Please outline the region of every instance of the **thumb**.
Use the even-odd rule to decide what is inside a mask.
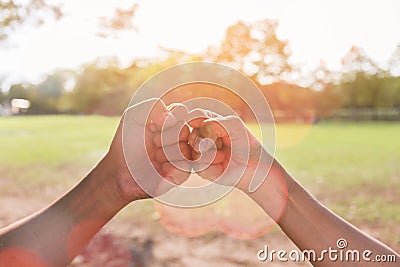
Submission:
[[[161,130],[163,127],[168,128],[176,123],[176,119],[170,112],[167,108],[165,104],[161,99],[156,98],[152,98],[141,102],[130,107],[126,111],[126,122],[134,122],[138,124],[143,126],[147,125],[151,123],[157,130]]]
[[[223,145],[230,146],[242,146],[248,142],[247,129],[241,119],[235,116],[228,116],[224,117],[211,118],[203,121],[197,129],[193,133],[197,135],[194,139],[191,137],[193,141],[193,148],[198,151],[202,150],[204,152],[211,148],[215,144],[219,150]],[[199,147],[202,143],[203,147]],[[207,141],[203,141],[205,138]]]

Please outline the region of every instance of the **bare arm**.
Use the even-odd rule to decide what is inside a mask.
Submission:
[[[369,260],[374,261],[376,255],[393,255],[395,262],[369,262],[377,266],[398,266],[400,259],[399,255],[382,243],[361,231],[357,228],[335,214],[317,200],[283,169],[276,160],[267,179],[256,192],[248,195],[269,214],[276,214],[276,207],[271,206],[270,198],[285,198],[285,192],[276,190],[279,186],[279,176],[283,176],[288,187],[286,207],[284,209],[278,222],[279,225],[289,238],[302,250],[314,250],[316,253],[315,259],[310,259],[314,266],[365,266]],[[348,260],[344,256],[344,260],[331,260],[338,256],[340,248],[344,252],[352,250],[358,250],[360,262],[353,261],[352,255],[348,254]],[[348,244],[338,247],[337,240],[344,239]],[[328,251],[330,247],[332,252]],[[275,189],[271,187],[275,185]],[[333,253],[330,257],[329,253]]]
[[[199,144],[201,139],[207,138],[211,139],[217,144],[223,143],[219,150],[225,157],[222,164],[213,164],[200,174],[203,178],[214,180],[223,174],[225,167],[230,162],[237,165],[239,169],[245,166],[246,170],[240,182],[234,185],[242,190],[252,198],[271,218],[275,220],[290,239],[302,250],[314,250],[316,254],[316,260],[310,259],[315,266],[364,266],[368,263],[363,258],[363,252],[368,250],[365,256],[373,260],[376,255],[393,255],[396,262],[381,263],[382,266],[398,266],[400,259],[399,255],[382,243],[364,233],[332,212],[318,201],[308,192],[274,159],[268,153],[246,128],[239,118],[233,117],[221,117],[214,114],[210,120],[210,112],[199,110],[192,111],[198,118],[189,123],[195,130],[189,135],[189,143],[194,148],[194,159],[200,150]],[[358,250],[360,254],[360,262],[349,261],[331,260],[329,256],[329,249],[338,250],[336,242],[341,238],[345,239],[348,245],[345,250]],[[232,146],[249,146],[249,157],[245,159],[238,152],[236,156]],[[251,194],[248,189],[253,176],[259,181],[266,177],[260,187]],[[241,140],[239,132],[247,131],[247,140]],[[236,181],[236,177],[223,177],[225,182],[231,178]],[[267,171],[271,162],[272,166],[267,176]],[[245,149],[238,149],[239,152]],[[263,175],[261,178],[256,175]],[[379,264],[377,261],[372,264]],[[200,114],[204,114],[203,119]]]
[[[93,236],[121,209],[130,202],[122,194],[116,182],[117,174],[110,165],[106,156],[77,186],[48,207],[1,230],[0,235],[0,262],[6,266],[66,266],[78,254],[83,250]]]
[[[87,176],[71,190],[46,208],[5,228],[0,230],[0,266],[15,267],[46,267],[65,266],[81,253],[94,235],[120,210],[129,203],[136,200],[150,197],[150,195],[141,188],[132,177],[125,160],[122,141],[123,124],[127,122],[128,133],[132,135],[128,142],[129,148],[133,151],[130,164],[141,166],[142,157],[150,157],[154,168],[165,178],[176,184],[182,183],[190,174],[174,168],[170,162],[166,162],[163,153],[162,145],[159,141],[161,129],[174,127],[175,115],[179,112],[185,113],[185,109],[175,109],[171,112],[161,101],[153,99],[138,104],[129,109],[122,118],[109,150],[107,154]],[[181,147],[188,153],[187,136],[189,129],[185,128],[178,140],[174,140],[170,142],[187,144]],[[135,135],[139,131],[143,132],[146,128],[145,140],[138,140]],[[143,180],[155,185],[153,178],[148,175]],[[146,148],[141,150],[139,145],[145,142]],[[144,174],[148,170],[143,167],[138,167]],[[171,119],[167,124],[167,118]],[[147,154],[158,155],[157,157]],[[146,113],[151,111],[150,115]]]

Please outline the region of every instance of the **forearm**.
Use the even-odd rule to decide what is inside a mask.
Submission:
[[[276,160],[267,179],[257,192],[250,195],[272,218],[276,220],[281,228],[292,241],[302,250],[314,250],[319,258],[323,250],[329,250],[330,247],[335,250],[339,250],[336,243],[338,239],[343,238],[347,241],[348,246],[343,250],[358,250],[362,258],[362,253],[367,250],[370,250],[372,254],[368,256],[373,259],[374,255],[395,255],[391,249],[373,238],[368,236],[355,227],[336,215],[320,203],[287,173]],[[365,266],[366,262],[361,259],[360,262],[346,261],[331,261],[327,253],[322,261],[317,261],[313,262],[314,266]],[[279,207],[275,203],[284,203],[283,211],[278,211]],[[399,255],[396,256],[397,265],[400,260]],[[389,262],[383,266],[391,266]],[[280,185],[284,182],[285,186]]]
[[[7,266],[24,266],[20,263],[28,262],[33,266],[66,266],[78,254],[83,250],[90,240],[121,208],[129,202],[120,197],[118,186],[110,176],[114,175],[106,160],[103,159],[81,182],[65,195],[46,208],[33,215],[7,227],[0,232],[0,262],[7,262]]]

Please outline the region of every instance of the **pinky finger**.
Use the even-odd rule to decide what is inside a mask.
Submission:
[[[183,183],[183,182],[187,180],[190,174],[188,171],[179,169],[171,164],[170,162],[164,162],[162,165],[162,172],[164,177],[169,180],[173,182],[174,184],[179,185]],[[190,165],[189,167],[189,162],[188,165],[185,169],[189,169]],[[186,162],[182,163],[185,164],[185,163]]]

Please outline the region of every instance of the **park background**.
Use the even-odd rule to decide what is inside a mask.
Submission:
[[[204,60],[225,64],[241,71],[256,83],[267,100],[275,117],[277,130],[277,157],[296,178],[324,204],[355,225],[399,251],[400,247],[400,137],[400,37],[393,11],[400,8],[395,1],[282,1],[281,5],[268,1],[223,1],[219,2],[175,1],[105,1],[97,6],[88,1],[70,3],[59,1],[50,3],[42,0],[16,1],[0,0],[0,177],[1,193],[0,226],[4,226],[45,206],[80,180],[107,150],[120,116],[137,88],[148,78],[167,67],[177,64]],[[251,220],[231,229],[231,233],[209,228],[208,214],[204,212],[203,225],[188,219],[184,233],[177,230],[150,201],[131,204],[109,223],[84,254],[75,261],[71,266],[125,266],[128,258],[139,263],[145,260],[145,266],[257,266],[256,252],[266,245],[276,249],[293,249],[294,245],[276,228],[243,240],[241,233],[254,227]],[[225,91],[205,87],[194,90],[182,98],[206,96],[224,100],[252,127],[252,116],[242,102],[229,98]],[[238,210],[234,203],[221,205],[223,210]],[[144,33],[153,24],[153,40]],[[274,263],[278,266],[290,266],[290,263]]]

